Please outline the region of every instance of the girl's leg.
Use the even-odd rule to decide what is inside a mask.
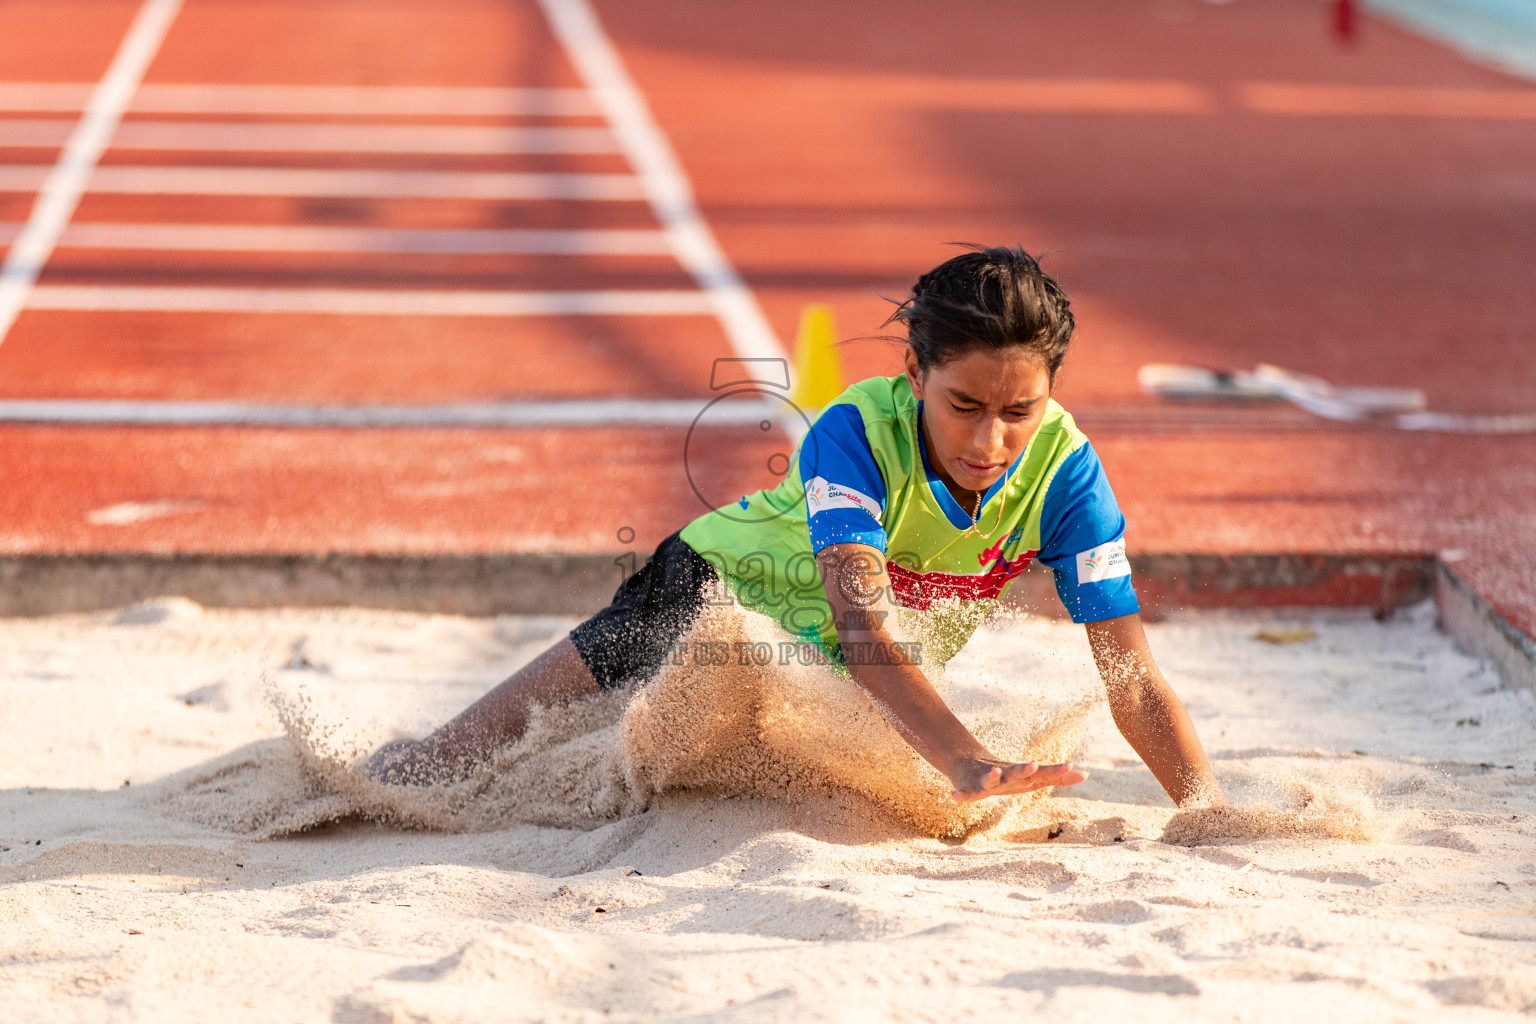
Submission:
[[[390,784],[427,783],[464,777],[496,748],[521,736],[534,708],[598,693],[601,689],[652,676],[662,665],[679,637],[697,617],[704,603],[703,589],[717,580],[713,567],[674,533],[662,541],[644,567],[623,580],[611,603],[444,726],[422,740],[399,740],[379,748],[363,768],[368,775]]]
[[[522,736],[533,709],[600,692],[599,687],[568,635],[479,699],[463,712],[422,740],[399,740],[385,745],[370,758],[363,770],[371,776],[388,784],[409,784],[462,778],[496,748]]]

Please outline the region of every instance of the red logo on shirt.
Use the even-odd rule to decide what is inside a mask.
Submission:
[[[1022,529],[1015,529],[1004,538],[982,552],[978,556],[978,564],[984,566],[1001,555],[1003,547],[1018,540],[1022,535]],[[1026,552],[1023,556],[1026,560],[1031,559],[1037,552]]]
[[[940,572],[918,572],[893,561],[887,563],[894,593],[901,606],[926,611],[936,601],[952,598],[969,601],[997,598],[1011,581],[1024,572],[1039,550],[1030,550],[1019,554],[1015,560],[1000,559],[986,573],[964,574]]]

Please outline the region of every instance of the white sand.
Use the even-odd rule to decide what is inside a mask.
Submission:
[[[950,808],[859,698],[817,672],[671,672],[625,710],[620,700],[595,701],[544,722],[532,742],[502,755],[498,771],[454,792],[398,795],[358,783],[343,767],[349,750],[442,721],[570,626],[562,619],[481,620],[364,612],[216,612],[169,600],[111,615],[0,621],[0,1017],[6,1020],[466,1021],[627,1019],[836,1021],[1001,1019],[1102,1020],[1515,1020],[1536,1008],[1536,696],[1500,689],[1488,668],[1455,652],[1423,607],[1382,625],[1361,614],[1203,615],[1152,628],[1153,647],[1195,717],[1236,813],[1177,815],[1097,705],[1078,756],[1094,777],[1059,796],[981,810]],[[1080,627],[1031,621],[983,631],[948,670],[951,699],[1001,746],[1073,742],[1072,708],[1097,690]],[[282,694],[306,694],[299,744],[289,741],[262,693],[265,674]],[[1274,647],[1255,632],[1311,627],[1316,638]],[[433,830],[347,818],[359,809]]]

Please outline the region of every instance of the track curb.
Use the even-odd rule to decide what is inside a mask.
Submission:
[[[1536,640],[1526,635],[1472,588],[1445,559],[1436,559],[1436,601],[1442,626],[1467,652],[1493,661],[1506,685],[1536,690]]]
[[[489,553],[463,555],[91,552],[0,555],[0,616],[28,616],[105,610],[160,596],[182,596],[209,607],[350,606],[470,615],[517,614],[589,614],[607,603],[634,555],[617,552],[573,554]],[[1383,616],[1403,605],[1429,597],[1435,590],[1435,559],[1413,554],[1143,554],[1130,557],[1144,608],[1154,619],[1182,607],[1272,607],[1285,605],[1371,607]],[[1049,571],[1037,564],[1020,579],[1013,603],[1043,616],[1062,615]]]
[[[350,606],[462,615],[529,614],[585,614],[605,605],[620,580],[620,568],[611,555],[537,554],[405,555],[373,554],[235,554],[126,552],[78,554],[24,554],[0,556],[0,616],[33,616],[106,610],[157,597],[180,596],[205,606],[254,608]]]
[[[587,615],[606,605],[632,557],[617,553],[493,553],[458,555],[95,552],[0,555],[0,617],[22,617],[102,611],[157,597],[181,596],[205,606],[250,608],[347,606],[460,615],[534,614]],[[1508,685],[1536,688],[1536,645],[1483,598],[1443,558],[1421,554],[1159,554],[1132,555],[1131,560],[1144,610],[1154,620],[1180,608],[1367,607],[1384,618],[1400,607],[1434,596],[1443,627],[1465,650],[1494,662]],[[1039,615],[1063,616],[1049,572],[1036,565],[1020,579],[1009,602]]]

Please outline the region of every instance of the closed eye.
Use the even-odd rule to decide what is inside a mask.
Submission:
[[[1015,421],[1025,419],[1032,415],[1035,411],[1035,406],[1012,407],[1002,411],[1001,415]],[[969,414],[981,411],[982,406],[963,405],[950,401],[951,408],[958,413]]]

